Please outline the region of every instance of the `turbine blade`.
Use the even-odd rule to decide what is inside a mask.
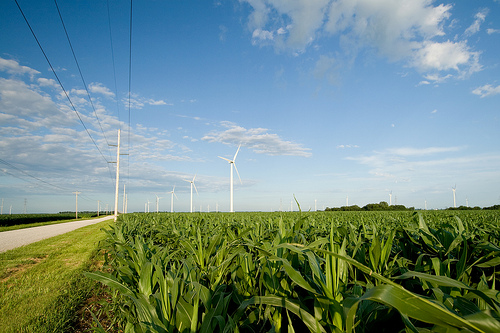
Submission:
[[[238,148],[233,158],[233,164],[239,151],[241,146],[241,143],[238,147]]]
[[[240,180],[240,184],[242,184],[242,182],[237,168],[235,163],[233,161],[233,164],[239,179]]]
[[[198,192],[195,184],[194,181],[192,183],[196,191],[197,195],[199,195],[199,193]]]
[[[195,174],[192,181],[194,182],[195,178],[197,174]]]
[[[178,200],[178,198],[174,192],[172,192],[177,200]]]
[[[183,179],[185,181],[191,183],[191,181]]]
[[[234,162],[226,158],[219,156],[218,157],[229,162],[230,163]]]

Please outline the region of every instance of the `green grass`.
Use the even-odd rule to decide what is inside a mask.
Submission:
[[[34,227],[47,225],[78,221],[85,220],[95,219],[105,217],[105,215],[100,215],[102,216],[90,217],[84,217],[77,219],[58,220],[33,223],[23,224],[19,224],[7,226],[0,226],[0,232],[15,230]],[[113,216],[109,217],[113,219]]]
[[[0,332],[54,332],[71,331],[71,326],[75,318],[76,310],[90,295],[95,286],[94,282],[83,276],[82,272],[90,269],[96,258],[98,244],[104,237],[104,233],[99,230],[111,224],[112,220],[81,228],[71,232],[5,252],[0,254]]]

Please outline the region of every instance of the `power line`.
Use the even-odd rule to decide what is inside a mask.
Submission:
[[[113,69],[114,87],[116,99],[117,110],[119,123],[120,125],[120,130],[121,128],[120,115],[120,111],[118,99],[118,93],[116,75],[116,70],[114,52],[113,40],[112,35],[111,22],[110,13],[109,0],[107,0],[107,5],[108,23],[110,39],[111,53]]]
[[[66,191],[67,189],[61,187],[57,185],[52,184],[37,177],[32,175],[25,171],[8,162],[1,159],[0,158],[0,163],[2,163],[30,177],[47,185]],[[4,170],[2,170],[6,173],[12,176],[17,178],[22,179],[22,178],[15,175]]]
[[[129,35],[129,67],[128,90],[128,150],[129,154],[130,154],[130,144],[131,122],[131,78],[132,56],[132,27],[133,19],[132,21],[133,15],[133,0],[130,0],[130,11],[129,28],[130,26]],[[130,155],[127,158],[128,159],[127,168],[127,178],[129,178],[130,172]]]
[[[51,183],[33,175],[22,169],[4,160],[0,159],[0,163],[1,163],[29,177],[46,185],[50,186],[54,188],[68,192],[72,190]],[[7,171],[2,169],[3,172],[13,177],[20,179],[24,181],[29,181],[19,176]],[[81,196],[85,199],[90,201],[94,201],[96,200],[86,196]]]
[[[23,17],[33,36],[51,69],[58,82],[66,96],[72,108],[76,114],[82,125],[93,143],[105,161],[108,162],[106,158],[91,135],[87,127],[75,107],[57,74],[41,45],[29,22],[21,8],[17,0],[15,2]]]
[[[109,143],[103,129],[95,107],[89,92],[88,87],[83,76],[80,66],[75,53],[68,33],[58,5],[56,0],[54,0],[55,5],[60,19],[65,33],[72,53],[81,78],[84,86],[87,93],[88,98],[93,110],[99,126],[108,147],[108,152],[110,155],[109,147]],[[107,164],[109,173],[110,177],[113,183],[113,178],[111,172],[109,164]]]
[[[65,33],[72,53],[74,59],[87,94],[88,98],[93,110],[104,138],[109,148],[109,143],[103,129],[95,107],[91,98],[90,93],[88,89],[88,87],[85,81],[75,53],[68,33],[58,5],[56,0],[54,0],[55,5],[60,19]]]

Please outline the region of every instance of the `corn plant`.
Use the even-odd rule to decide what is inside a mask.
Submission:
[[[91,277],[109,286],[115,292],[115,313],[125,332],[315,332],[428,331],[456,332],[463,330],[475,332],[500,332],[500,300],[497,290],[499,255],[497,216],[495,212],[477,212],[451,216],[430,212],[419,213],[397,212],[334,212],[312,213],[288,213],[184,214],[126,214],[108,232],[108,239],[103,245],[107,257],[104,272],[86,273]]]

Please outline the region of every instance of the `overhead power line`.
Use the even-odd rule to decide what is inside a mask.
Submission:
[[[72,53],[74,59],[84,86],[87,93],[88,99],[91,105],[100,128],[103,136],[105,140],[108,147],[108,152],[110,155],[109,147],[109,143],[103,129],[95,107],[93,102],[82,72],[74,50],[68,33],[57,2],[57,0],[54,0],[55,5],[60,19],[65,33]],[[110,177],[113,183],[113,178],[109,164],[107,164],[109,173]],[[110,156],[111,159],[111,154]]]
[[[79,113],[76,109],[68,93],[64,87],[56,72],[46,54],[29,22],[17,0],[15,2],[23,17],[34,38],[51,69],[58,82],[66,96],[72,108],[76,114],[82,125],[93,143],[105,161],[108,162],[106,158],[91,135],[87,127],[83,121]]]
[[[111,51],[112,65],[113,69],[114,87],[116,99],[117,111],[119,123],[120,124],[120,109],[119,105],[118,96],[117,82],[116,75],[116,70],[114,52],[113,38],[112,35],[111,20],[109,2],[109,0],[107,0],[107,6],[108,22],[110,41]],[[120,129],[121,129],[121,125],[120,125]]]
[[[55,5],[60,19],[65,33],[72,53],[74,59],[84,86],[87,93],[88,98],[93,110],[104,138],[109,148],[109,143],[103,129],[95,107],[91,98],[89,90],[84,78],[78,61],[75,53],[68,33],[57,2],[57,0],[54,0]]]
[[[33,175],[22,169],[2,159],[0,159],[0,163],[1,163],[12,169],[16,170],[24,175],[44,184],[45,186],[49,186],[59,190],[62,190],[66,192],[71,192],[72,190],[51,183]],[[14,174],[5,170],[1,170],[5,173],[13,177],[26,181],[29,181],[24,178]],[[95,201],[95,200],[86,196],[81,196],[85,199],[91,201]]]

